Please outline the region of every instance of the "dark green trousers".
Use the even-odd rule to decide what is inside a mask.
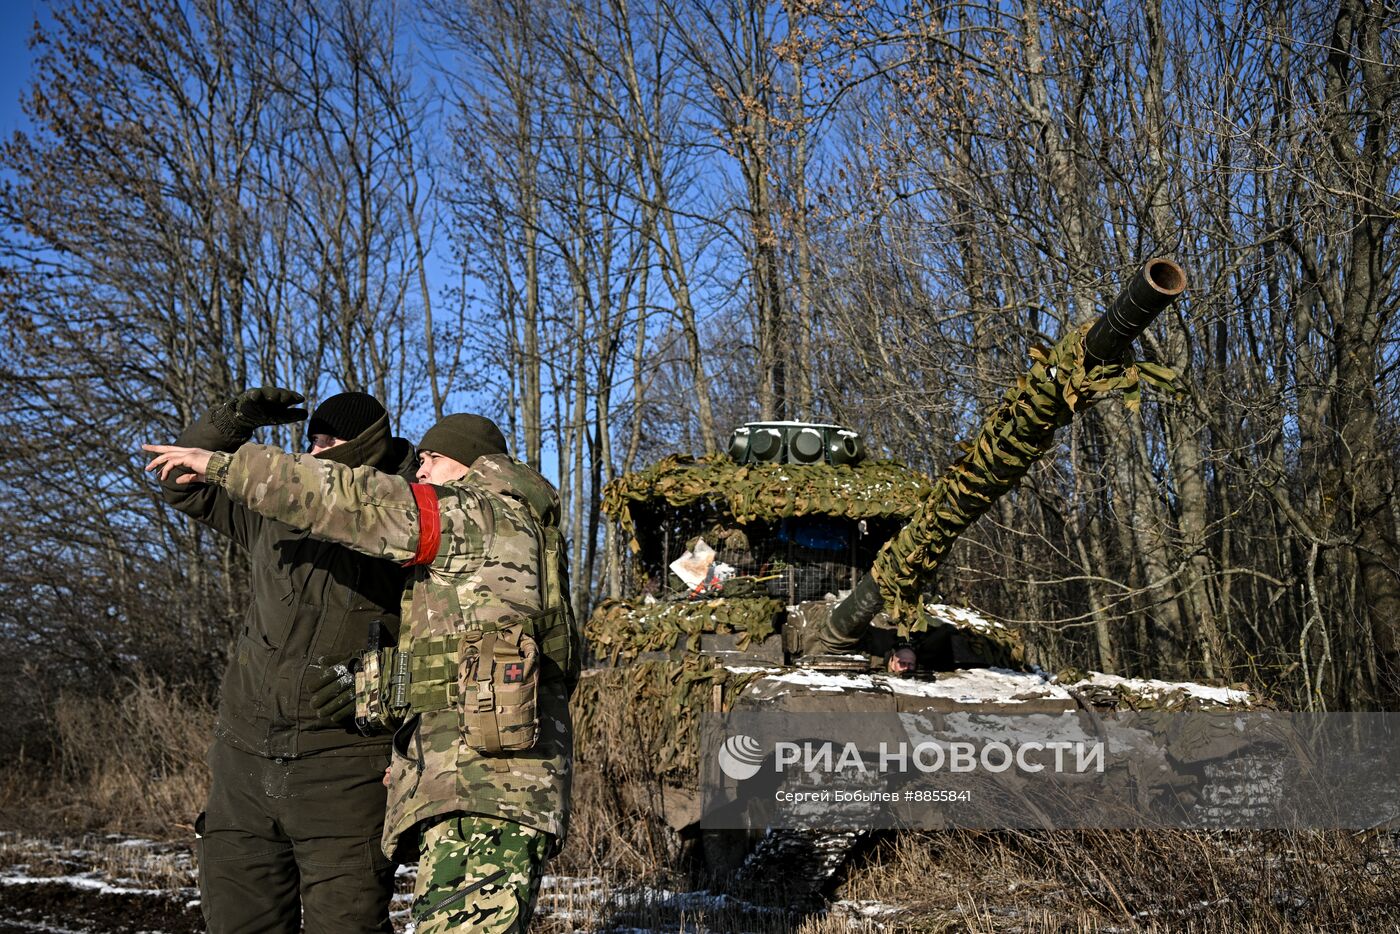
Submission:
[[[293,934],[303,929],[309,934],[392,934],[389,912],[394,867],[383,855],[379,845],[387,793],[381,782],[386,761],[378,756],[311,755],[300,759],[271,759],[248,753],[216,740],[209,753],[212,780],[208,806],[196,824],[202,909],[210,934],[241,932],[248,934]]]

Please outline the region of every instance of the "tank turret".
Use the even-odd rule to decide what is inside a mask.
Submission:
[[[629,545],[622,599],[602,601],[586,632],[595,653],[615,659],[691,652],[783,663],[798,650],[778,637],[790,608],[850,590],[868,570],[879,547],[913,516],[933,487],[925,476],[896,463],[869,459],[861,435],[838,424],[754,421],[734,431],[726,453],[700,459],[676,454],[647,469],[617,479],[604,491],[604,510],[618,522]]]

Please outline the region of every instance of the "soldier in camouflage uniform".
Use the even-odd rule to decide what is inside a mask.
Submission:
[[[395,735],[389,771],[389,801],[382,842],[385,854],[395,857],[417,851],[420,861],[414,912],[420,934],[445,931],[524,932],[545,857],[562,843],[567,823],[572,757],[568,694],[578,661],[570,620],[546,608],[546,588],[545,530],[558,522],[558,495],[540,474],[505,454],[501,432],[485,418],[457,415],[445,418],[424,436],[417,483],[251,444],[232,454],[147,444],[158,455],[147,469],[189,468],[192,481],[206,481],[249,509],[373,556],[390,558],[413,568],[403,595],[398,659],[408,668],[406,720]]]

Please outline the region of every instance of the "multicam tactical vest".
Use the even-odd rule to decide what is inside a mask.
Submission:
[[[558,514],[557,498],[548,483],[529,467],[501,456],[479,459],[467,477],[437,489],[442,541],[433,563],[417,568],[406,590],[396,668],[407,666],[408,719],[395,735],[383,848],[393,856],[402,836],[421,821],[439,814],[466,812],[514,820],[563,838],[566,826],[572,750],[567,698],[578,669],[577,637],[567,605],[567,579],[562,576],[562,541],[552,521]]]

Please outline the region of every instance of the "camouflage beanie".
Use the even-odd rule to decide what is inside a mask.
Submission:
[[[452,414],[444,417],[426,432],[418,446],[420,450],[424,450],[447,456],[468,467],[479,457],[486,455],[508,453],[504,436],[494,422],[482,416],[473,414]]]
[[[383,405],[372,396],[363,392],[351,391],[337,394],[326,399],[313,412],[308,425],[308,435],[324,434],[347,441],[355,439],[387,414]]]

